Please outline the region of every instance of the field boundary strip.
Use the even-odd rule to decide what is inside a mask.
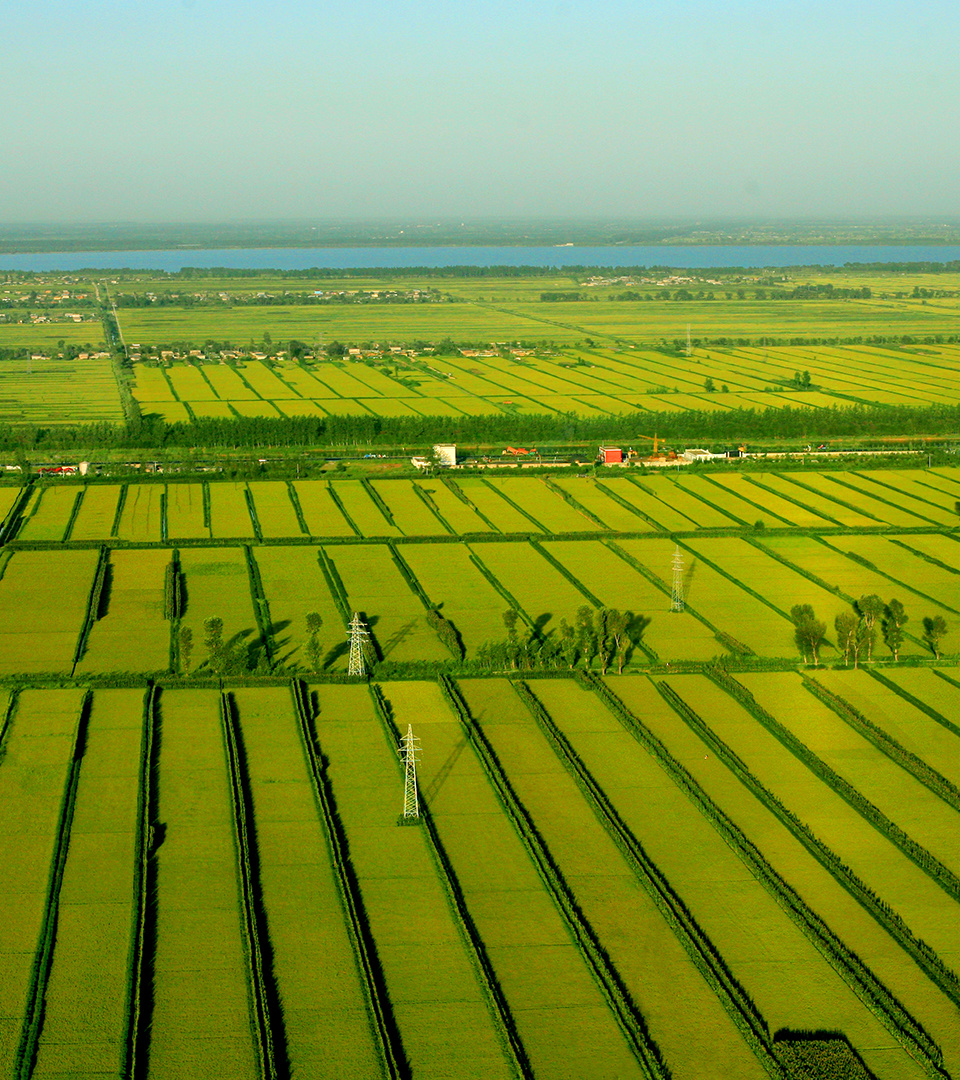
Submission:
[[[64,543],[68,542],[71,535],[82,504],[89,488],[85,484],[80,490],[73,504],[70,515],[64,530],[62,541]]]
[[[874,723],[841,696],[826,688],[813,677],[801,672],[803,686],[842,720],[870,742],[880,751],[955,810],[960,812],[960,789],[921,758],[910,751],[885,730]]]
[[[913,594],[918,597],[955,614],[960,614],[960,609],[911,585],[878,566],[865,556],[853,551],[844,551],[837,547],[822,540],[820,536],[815,535],[811,537],[822,543],[831,550],[875,573],[885,578],[895,585]],[[908,549],[912,554],[914,549]]]
[[[327,771],[326,761],[311,722],[311,711],[306,683],[294,678],[289,684],[297,726],[312,782],[313,794],[329,846],[339,894],[370,1014],[375,1043],[380,1053],[385,1071],[390,1080],[409,1080],[409,1071],[376,950],[376,945],[369,928],[358,883],[350,862],[348,843],[339,818]]]
[[[917,697],[894,681],[889,679],[873,667],[867,669],[870,675],[886,688],[922,712],[956,736],[960,737],[960,727],[924,701]],[[939,675],[938,670],[933,668],[934,673]]]
[[[30,499],[33,485],[33,481],[28,481],[22,489],[8,512],[0,530],[0,545],[6,545],[16,536],[23,522],[23,513]]]
[[[265,594],[258,565],[251,544],[243,545],[248,577],[248,584],[260,639],[261,654],[265,655],[270,669],[273,665],[275,652],[272,637],[272,621],[269,609],[269,603]]]
[[[420,819],[426,830],[430,849],[435,860],[440,880],[466,942],[468,952],[477,968],[482,983],[490,997],[490,1003],[518,1074],[524,1080],[533,1080],[533,1074],[529,1059],[518,1034],[512,1014],[486,950],[484,943],[469,912],[464,894],[452,864],[444,848],[430,810],[425,801],[420,803]],[[391,745],[399,745],[401,735],[392,716],[392,711],[378,684],[368,684],[374,710]]]
[[[898,913],[879,897],[822,841],[747,769],[728,746],[709,727],[672,688],[656,686],[671,706],[714,750],[727,766],[782,822],[795,837],[834,877],[914,960],[928,976],[954,1003],[960,1005],[960,979],[927,944],[916,936]],[[714,681],[737,701],[783,744],[776,731],[771,729],[764,717],[770,717],[748,690],[729,676],[717,677],[711,672]],[[794,755],[822,781],[829,783],[799,755]],[[866,818],[871,826],[876,827],[875,823]]]
[[[71,675],[75,675],[77,666],[85,653],[94,622],[99,619],[99,611],[109,567],[109,549],[105,546],[101,546],[98,560],[88,594],[85,613],[80,629],[74,652]]]
[[[129,980],[128,1019],[124,1050],[124,1076],[134,1080],[145,1080],[152,1004],[152,967],[156,920],[156,865],[154,854],[157,809],[154,777],[157,764],[155,759],[156,737],[156,705],[158,688],[151,684],[144,694],[137,818],[138,824],[135,844],[134,923]]]
[[[588,602],[598,609],[605,606],[577,577],[554,557],[537,539],[531,538],[528,542],[533,549],[550,564],[579,591]]]
[[[441,481],[452,493],[477,514],[477,516],[487,524],[492,532],[497,535],[503,535],[502,531],[483,512],[469,497],[463,490],[453,477],[441,476]]]
[[[554,482],[551,477],[544,477],[543,484],[579,513],[605,531],[609,531],[608,525],[577,500],[574,495]]]
[[[837,528],[846,528],[840,521],[830,516],[825,510],[817,510],[801,501],[791,493],[776,490],[763,483],[758,477],[748,474],[744,474],[745,478],[760,489],[769,493],[797,506],[797,507],[810,513],[815,514],[833,522]],[[784,474],[776,474],[782,478]]]
[[[239,883],[248,977],[253,1007],[251,1021],[262,1080],[278,1080],[289,1073],[280,1007],[272,969],[272,954],[260,890],[259,865],[253,821],[253,813],[245,767],[243,746],[233,695],[228,691],[219,695],[220,712],[230,784],[232,819]]]
[[[288,497],[292,505],[302,533],[306,536],[310,536],[310,531],[305,518],[300,501],[292,480],[288,479],[286,482],[287,487]]]
[[[51,867],[40,937],[34,962],[21,1035],[16,1057],[18,1080],[29,1080],[34,1067],[43,1020],[46,991],[52,965],[59,913],[59,899],[65,871],[87,729],[93,701],[93,692],[87,689],[81,700],[74,732],[72,760],[68,766]]]
[[[414,482],[412,486],[415,493],[426,506],[444,529],[452,536],[458,535],[456,531],[445,518],[437,505],[428,492],[419,484]]]
[[[585,799],[630,866],[696,967],[716,994],[751,1048],[771,1077],[783,1076],[772,1054],[769,1027],[745,989],[738,982],[721,955],[669,882],[619,815],[602,789],[525,681],[509,681],[582,793]]]
[[[645,1021],[582,912],[524,806],[517,796],[484,733],[472,716],[455,683],[448,676],[440,675],[438,681],[443,695],[471,741],[481,765],[555,904],[592,972],[597,984],[626,1037],[641,1067],[650,1080],[668,1080],[669,1074],[658,1048],[648,1032]]]
[[[586,674],[586,680],[615,717],[660,764],[740,856],[744,863],[864,1004],[873,1012],[892,1035],[921,1065],[930,1076],[943,1079],[948,1076],[942,1068],[942,1052],[921,1025],[879,980],[862,959],[847,946],[774,868],[727,814],[715,803],[683,765],[673,757],[664,745],[602,680]]]

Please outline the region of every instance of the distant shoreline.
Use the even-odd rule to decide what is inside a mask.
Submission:
[[[116,249],[112,248],[0,253],[0,272],[16,273],[97,272],[151,272],[226,271],[232,273],[275,272],[289,274],[390,273],[396,276],[424,273],[431,276],[503,268],[506,274],[523,269],[538,274],[600,271],[626,273],[657,269],[729,272],[767,270],[817,270],[840,271],[844,266],[956,272],[960,267],[960,244],[768,244],[741,245],[652,244],[648,245],[435,245],[427,247],[407,245],[295,247],[199,247]]]

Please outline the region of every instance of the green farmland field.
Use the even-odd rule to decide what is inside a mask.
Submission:
[[[0,561],[0,1061],[10,1077],[293,1077],[713,1080],[810,1080],[792,1064],[798,1048],[842,1061],[818,1080],[960,1080],[960,796],[960,587],[955,468],[826,472],[799,470],[648,475],[627,468],[589,477],[446,473],[423,479],[179,480],[172,475],[123,483],[41,480],[23,494]],[[411,727],[417,741],[418,825],[401,827],[406,795],[398,743]],[[872,631],[858,615],[868,594],[902,603],[906,619],[895,659],[889,606]],[[348,675],[348,622],[358,612],[373,636],[362,677]],[[805,604],[824,628],[815,661],[791,614]],[[865,642],[854,663],[839,645],[835,618],[851,616]]]

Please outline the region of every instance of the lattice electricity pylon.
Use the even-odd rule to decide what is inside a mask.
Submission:
[[[683,569],[683,557],[677,544],[673,557],[672,564],[673,570],[672,601],[671,610],[674,612],[684,612]]]
[[[420,751],[419,738],[413,735],[412,725],[408,725],[407,734],[401,740],[401,744],[398,751],[405,765],[404,803],[403,816],[403,821],[414,821],[419,819],[419,800],[417,786],[416,768]]]
[[[349,626],[349,636],[350,646],[348,674],[352,676],[365,676],[364,646],[369,634],[365,624],[360,618],[356,611]]]

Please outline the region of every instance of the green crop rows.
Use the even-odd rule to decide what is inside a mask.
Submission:
[[[209,482],[45,480],[7,498],[0,572],[0,1034],[0,1075],[18,1079],[96,1075],[142,1078],[486,1077],[681,1080],[960,1077],[960,853],[960,592],[955,469],[737,475],[463,478]],[[400,827],[405,780],[397,746],[410,727],[419,741],[419,827]],[[346,624],[358,612],[369,630],[365,676],[348,676]],[[823,624],[814,659],[802,610]],[[676,553],[685,610],[673,610]],[[841,637],[844,615],[854,620],[856,647]]]

